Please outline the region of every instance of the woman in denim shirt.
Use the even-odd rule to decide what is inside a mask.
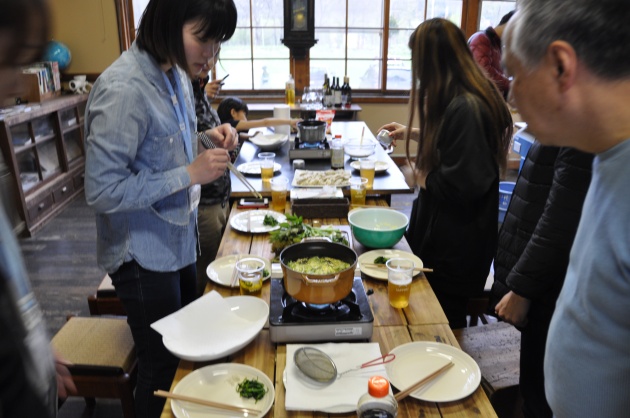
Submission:
[[[136,347],[139,369],[135,399],[137,417],[159,417],[165,401],[152,395],[156,389],[169,390],[179,360],[164,348],[160,334],[150,328],[150,324],[176,311],[194,299],[195,291],[197,235],[196,208],[199,198],[199,185],[208,183],[223,175],[229,160],[228,151],[237,145],[237,136],[227,124],[195,135],[196,119],[190,77],[195,77],[219,50],[221,42],[231,39],[236,26],[237,13],[233,0],[151,0],[142,18],[135,43],[100,76],[91,92],[86,109],[86,171],[85,186],[87,202],[96,210],[98,264],[110,274],[117,293],[125,307]],[[207,135],[220,149],[205,150],[197,155],[197,136]]]

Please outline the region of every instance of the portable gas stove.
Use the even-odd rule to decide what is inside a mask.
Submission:
[[[319,142],[313,143],[299,141],[301,140],[297,136],[291,144],[289,150],[289,159],[331,159],[332,152],[328,143],[325,137]]]
[[[372,336],[374,319],[361,278],[354,277],[352,292],[340,301],[331,304],[319,305],[313,305],[298,301],[285,292],[282,279],[271,279],[271,285],[269,325],[271,342],[298,342],[331,341],[368,340]]]

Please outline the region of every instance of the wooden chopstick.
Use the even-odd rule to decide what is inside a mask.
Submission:
[[[220,403],[203,399],[191,397],[161,390],[154,391],[155,396],[190,402],[214,408],[232,411],[235,412],[240,412],[250,414],[254,413],[259,415],[262,411],[260,410],[240,407],[232,405]]]
[[[360,267],[363,266],[371,268],[379,268],[384,269],[388,267],[384,264],[364,263],[360,263]],[[433,269],[429,268],[414,268],[414,271],[423,272],[433,272]]]
[[[449,361],[449,362],[434,372],[430,374],[411,386],[395,395],[395,398],[398,402],[405,398],[410,394],[418,389],[422,386],[438,376],[454,365],[453,361]]]

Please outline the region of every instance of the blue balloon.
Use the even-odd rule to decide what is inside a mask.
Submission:
[[[69,65],[71,61],[71,53],[68,47],[64,44],[60,42],[56,41],[49,41],[44,52],[43,61],[57,61],[60,70],[66,69]]]

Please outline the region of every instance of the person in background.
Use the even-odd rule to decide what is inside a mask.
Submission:
[[[517,13],[507,26],[504,36],[504,62],[507,74],[512,77],[511,92],[514,104],[537,140],[546,145],[575,148],[594,155],[591,181],[584,203],[581,217],[571,252],[566,276],[551,322],[547,338],[544,368],[546,398],[555,417],[626,417],[630,408],[630,303],[630,233],[630,195],[627,190],[630,179],[630,58],[630,9],[625,1],[613,0],[520,0]]]
[[[198,295],[202,295],[207,283],[207,277],[206,270],[208,266],[216,257],[222,235],[226,227],[229,214],[229,202],[231,183],[229,171],[227,169],[222,175],[212,182],[202,185],[201,190],[201,197],[198,210],[198,224],[200,253],[197,259],[197,282],[196,291]],[[217,96],[222,84],[221,80],[210,80],[209,74],[218,59],[218,53],[213,63],[205,67],[199,75],[192,82],[197,120],[197,131],[204,131],[221,125],[221,121],[216,111],[209,102]],[[234,161],[238,149],[234,149],[230,153],[231,160]]]
[[[497,254],[494,261],[494,283],[492,287],[490,305],[492,313],[521,329],[521,341],[519,387],[523,400],[523,417],[552,418],[552,413],[545,396],[543,367],[545,347],[549,325],[565,276],[569,260],[569,254],[577,229],[584,201],[591,177],[592,155],[571,148],[544,146],[536,141],[528,152],[511,198],[511,202],[500,230]]]
[[[4,210],[0,208],[0,417],[37,417],[45,418],[57,416],[58,397],[62,399],[77,391],[64,361],[52,352],[43,316],[31,287],[15,235]],[[24,87],[20,81],[21,67],[32,63],[41,57],[49,36],[49,18],[48,5],[45,0],[0,0],[0,92],[0,104],[10,98],[20,96]]]
[[[139,366],[135,399],[136,417],[159,417],[165,400],[152,395],[156,389],[169,390],[179,361],[163,344],[161,335],[149,327],[152,323],[180,309],[196,298],[197,212],[201,186],[223,175],[230,159],[228,151],[237,145],[235,131],[227,125],[196,133],[196,121],[191,82],[214,58],[222,42],[230,39],[236,29],[237,11],[233,0],[150,0],[140,22],[136,40],[96,81],[88,99],[85,118],[86,155],[85,188],[87,203],[95,210],[97,231],[97,259],[100,267],[107,271],[128,315],[127,320],[133,335]],[[212,141],[218,148],[196,153],[200,141]]]
[[[469,38],[468,43],[474,57],[478,64],[484,69],[487,74],[495,83],[505,98],[507,97],[509,86],[509,80],[503,72],[501,60],[501,37],[506,25],[515,11],[513,10],[502,17],[497,27],[489,27],[482,31],[478,31]]]
[[[512,119],[506,104],[495,85],[488,79],[474,60],[461,30],[451,22],[443,19],[431,19],[419,25],[410,38],[413,78],[410,100],[413,105],[408,125],[413,126],[416,110],[419,114],[419,128],[408,129],[399,123],[389,123],[380,128],[388,130],[395,139],[407,139],[406,148],[407,156],[410,160],[409,138],[419,141],[415,162],[415,174],[420,190],[412,208],[407,238],[411,248],[435,272],[425,274],[453,329],[465,327],[468,299],[482,292],[497,246],[497,230],[500,169],[505,171],[507,154],[512,134]]]
[[[298,122],[302,121],[302,119],[293,119],[269,118],[254,120],[247,120],[249,110],[247,105],[244,101],[237,97],[227,97],[222,100],[217,109],[217,112],[222,122],[231,124],[239,133],[242,139],[248,139],[250,136],[246,133],[251,129],[286,125],[290,125],[292,129],[296,128]],[[253,135],[258,135],[259,131]]]

